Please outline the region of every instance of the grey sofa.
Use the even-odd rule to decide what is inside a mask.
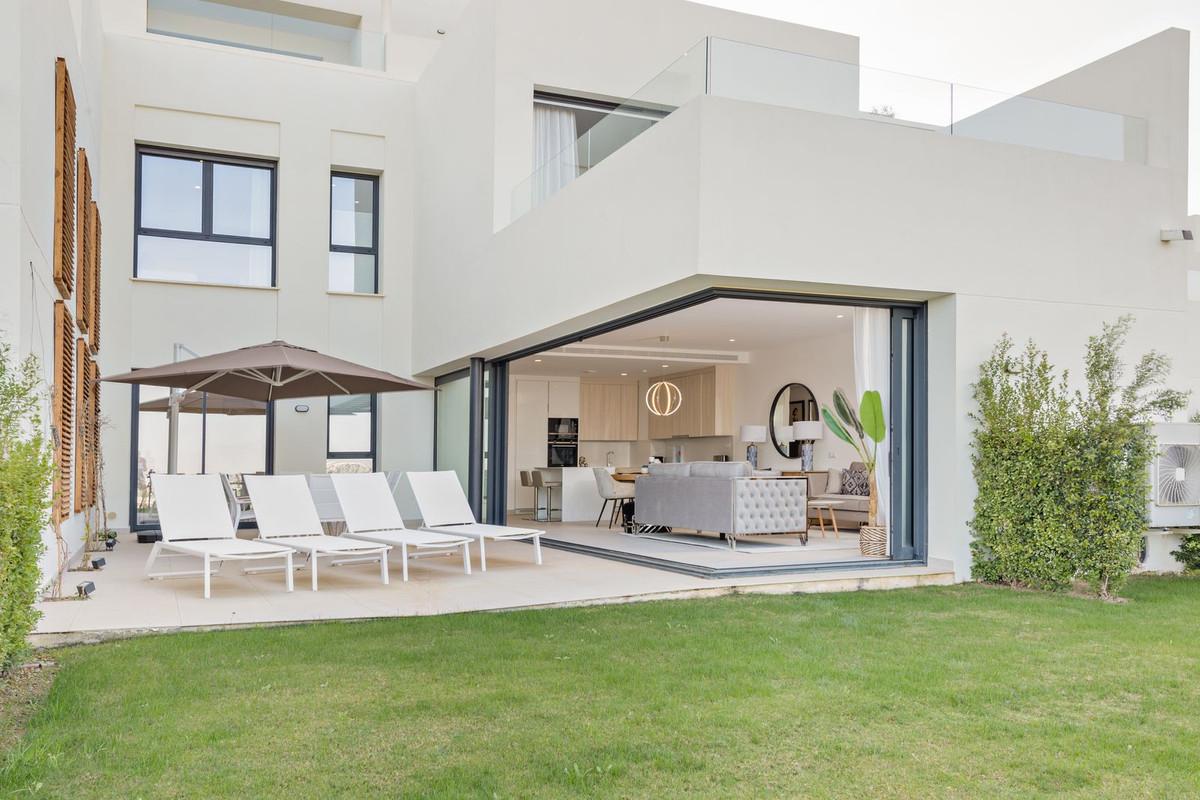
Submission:
[[[755,479],[748,462],[693,462],[678,464],[657,464],[649,466],[649,473],[636,479],[635,530],[640,526],[657,525],[723,534],[731,548],[736,548],[736,537],[743,535],[781,533],[801,533],[807,542],[807,483],[803,478]]]
[[[834,510],[839,528],[857,528],[868,523],[869,496],[841,494],[841,469],[831,469],[820,473],[810,473],[808,477],[809,500],[836,500],[841,502]],[[850,464],[850,468],[866,468],[860,461]],[[814,510],[812,518],[816,519]]]

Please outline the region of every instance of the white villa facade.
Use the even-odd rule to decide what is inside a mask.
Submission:
[[[102,225],[100,375],[279,339],[438,385],[438,391],[382,395],[343,414],[324,399],[278,402],[269,414],[214,419],[203,434],[212,444],[181,454],[181,470],[324,472],[337,462],[369,462],[381,470],[457,469],[482,515],[498,520],[529,502],[521,494],[520,379],[534,354],[711,302],[782,300],[891,310],[892,511],[904,521],[904,558],[951,561],[956,579],[969,579],[971,381],[999,336],[1034,340],[1077,374],[1087,337],[1123,313],[1137,317],[1131,347],[1170,354],[1176,387],[1200,393],[1200,249],[1172,233],[1200,229],[1187,210],[1188,32],[1170,29],[1013,99],[930,80],[859,70],[857,38],[674,0],[612,0],[601,9],[571,0],[229,0],[20,0],[0,5],[0,332],[18,355],[37,354],[53,383],[54,301],[55,59],[65,59],[77,107],[76,144],[86,150]],[[145,470],[161,467],[161,426],[135,404],[162,396],[106,384],[101,390],[103,490],[110,528],[139,528]],[[740,426],[764,421],[773,391],[792,380],[789,362],[820,373],[814,344],[800,344],[792,357],[747,356],[727,419],[692,437],[713,453],[741,458]],[[596,158],[572,148],[570,179],[546,178],[537,103],[643,126]],[[668,451],[639,403],[630,433],[597,439],[592,458],[640,463]],[[530,378],[554,401],[555,381],[582,389],[596,369]],[[810,378],[820,404],[837,384],[854,382],[851,354],[832,376]],[[82,546],[83,515],[74,512],[61,525],[72,552]],[[159,192],[197,192],[155,217]],[[819,444],[818,461],[844,467],[850,457]],[[46,573],[54,571],[54,534],[47,531]],[[637,398],[647,384],[620,372]],[[402,512],[417,516],[402,491]]]

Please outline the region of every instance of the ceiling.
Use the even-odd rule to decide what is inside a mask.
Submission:
[[[511,374],[596,377],[639,377],[643,375],[670,375],[725,361],[721,356],[735,354],[753,359],[753,351],[771,349],[801,340],[851,334],[853,313],[852,307],[813,304],[721,298],[585,340],[583,344],[652,349],[655,357],[647,358],[635,350],[626,355],[566,355],[559,352],[548,352],[518,360],[509,366]],[[693,352],[678,352],[671,356],[663,356],[663,351],[708,351],[709,357]]]

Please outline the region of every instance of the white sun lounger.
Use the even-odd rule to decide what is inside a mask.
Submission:
[[[330,476],[343,512],[348,531],[345,537],[386,544],[399,548],[402,559],[403,580],[408,581],[409,548],[416,550],[412,557],[452,554],[455,549],[461,548],[464,573],[471,574],[469,549],[470,537],[449,535],[425,530],[410,530],[406,528],[389,486],[387,478],[383,473],[360,474],[335,474]]]
[[[312,591],[318,590],[318,558],[324,556],[379,561],[381,579],[384,584],[388,583],[387,553],[390,546],[342,537],[329,536],[325,534],[303,475],[255,476],[246,475],[245,480],[256,517],[260,540],[288,547],[305,554],[311,569]]]
[[[204,580],[203,596],[207,599],[211,597],[211,577],[225,560],[285,559],[285,584],[288,591],[292,591],[292,549],[276,544],[238,539],[220,476],[215,474],[197,475],[182,475],[155,473],[150,478],[157,504],[162,540],[154,543],[145,567],[146,577],[154,579],[202,575]],[[202,569],[170,572],[153,572],[154,562],[165,552],[169,555],[185,555],[201,558]]]
[[[545,531],[533,529],[478,523],[455,472],[446,470],[433,472],[408,472],[407,476],[423,519],[423,527],[439,532],[456,535],[469,536],[479,540],[481,571],[486,571],[486,540],[498,541],[531,539],[533,543],[534,559],[537,564],[542,564],[540,537]]]

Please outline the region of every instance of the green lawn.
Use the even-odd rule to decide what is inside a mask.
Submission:
[[[60,651],[61,669],[48,699],[0,770],[0,797],[172,798],[487,797],[962,797],[1194,797],[1200,795],[1200,579],[1135,579],[1125,605],[976,586],[815,596],[737,598],[158,636]]]

